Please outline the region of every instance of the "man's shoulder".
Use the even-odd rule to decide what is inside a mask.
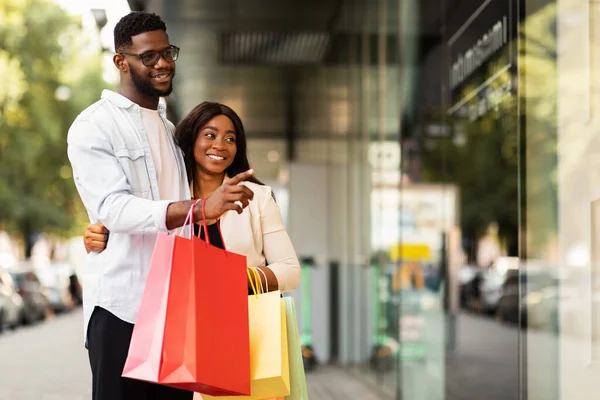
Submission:
[[[116,106],[106,99],[102,98],[89,106],[80,113],[75,119],[71,125],[68,132],[67,141],[69,143],[77,142],[82,143],[87,143],[95,139],[106,140],[111,138],[119,126],[117,115],[118,111]]]
[[[85,109],[76,117],[74,122],[92,121],[99,117],[104,117],[108,114],[110,114],[111,109],[115,107],[106,99],[102,98],[97,101],[89,106]]]

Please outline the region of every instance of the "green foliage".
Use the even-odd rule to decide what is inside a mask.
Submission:
[[[455,130],[454,137],[439,139],[424,145],[423,161],[426,167],[423,172],[424,181],[444,181],[456,184],[460,190],[460,208],[461,228],[466,236],[475,239],[484,235],[490,223],[498,223],[500,229],[499,233],[506,243],[514,249],[518,239],[518,166],[516,101],[512,98],[506,98],[497,112],[492,111],[475,121],[454,121]]]
[[[518,43],[519,88],[513,86],[511,95],[504,95],[498,105],[475,119],[455,117],[446,121],[453,129],[453,137],[439,138],[425,138],[421,144],[423,151],[423,180],[427,182],[446,182],[456,184],[460,190],[460,211],[462,232],[475,241],[484,234],[490,223],[497,222],[500,229],[499,233],[504,243],[516,252],[520,233],[528,233],[527,250],[530,254],[542,251],[545,245],[555,239],[557,234],[557,80],[556,5],[551,5],[541,9],[524,21]],[[511,76],[516,78],[517,70],[512,70],[491,82],[488,86],[493,92],[507,84]],[[483,78],[490,77],[507,62],[507,54],[488,66]],[[475,90],[474,85],[465,89],[462,98]],[[519,209],[523,212],[519,221]]]
[[[98,98],[102,89],[107,86],[102,77],[100,52],[86,56],[79,55],[88,50],[80,24],[54,3],[44,0],[0,0],[0,71],[6,84],[0,87],[0,224],[27,240],[30,233],[41,231],[65,234],[77,224],[77,216],[81,216],[81,204],[74,186],[66,151],[66,136],[70,125],[78,113]],[[57,99],[57,90],[70,93],[61,100]]]
[[[558,236],[558,180],[557,176],[558,154],[557,132],[558,98],[557,41],[557,4],[550,4],[529,17],[523,25],[520,40],[520,72],[524,79],[521,95],[525,120],[526,143],[523,147],[524,155],[524,190],[527,250],[527,257],[547,257],[544,253]],[[580,165],[581,161],[578,156],[578,152],[569,151],[570,159],[561,159],[561,169],[567,169],[572,165]],[[563,102],[563,113],[576,115],[580,108],[580,104],[572,104],[565,108]]]

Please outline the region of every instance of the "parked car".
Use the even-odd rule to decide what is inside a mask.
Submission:
[[[70,293],[75,305],[83,305],[83,297],[82,286],[78,276],[76,272],[73,272],[69,277],[69,289]]]
[[[73,274],[72,269],[69,264],[54,262],[40,268],[36,268],[36,273],[44,289],[44,292],[49,301],[50,307],[54,312],[61,312],[73,308],[79,300],[76,292],[74,298],[72,291],[72,286],[71,277]]]
[[[474,281],[478,272],[478,267],[471,265],[463,265],[459,270],[457,276],[459,288],[459,294],[460,306],[464,308],[471,308],[471,302],[477,290],[474,286]]]
[[[519,313],[522,326],[553,331],[557,328],[558,320],[558,278],[553,270],[549,268],[543,269],[526,268],[518,275],[512,276],[504,282],[496,316],[499,321],[514,323],[519,323]]]
[[[515,257],[498,257],[489,268],[480,268],[472,266],[463,266],[459,272],[460,297],[461,305],[465,308],[490,315],[494,315],[498,308],[501,297],[503,293],[503,286],[506,281],[514,276],[518,276],[519,259]]]
[[[501,296],[503,283],[507,277],[511,272],[507,272],[501,273],[494,270],[488,270],[477,269],[473,270],[463,271],[464,280],[461,284],[460,289],[460,297],[461,305],[466,309],[491,315],[496,311]]]
[[[521,298],[519,290],[519,274],[514,274],[506,279],[502,285],[501,294],[496,312],[496,319],[502,322],[518,323],[519,319],[519,313],[521,309]]]
[[[518,270],[499,271],[493,270],[489,270],[483,273],[483,278],[481,284],[481,311],[489,315],[494,315],[497,311],[503,294],[505,290],[505,286],[506,282],[511,281],[516,278],[518,283]]]
[[[21,322],[21,318],[24,308],[24,303],[22,298],[17,292],[14,281],[6,269],[0,267],[0,331],[3,331],[5,327],[13,329],[17,327]]]
[[[50,306],[48,299],[44,293],[44,289],[36,273],[31,270],[16,269],[11,271],[11,275],[15,283],[17,290],[24,302],[24,307],[22,315],[22,321],[25,325],[45,319],[47,312]]]

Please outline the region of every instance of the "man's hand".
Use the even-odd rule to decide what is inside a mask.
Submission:
[[[84,234],[84,242],[87,253],[94,252],[102,252],[106,247],[109,232],[106,228],[102,223],[88,225]]]
[[[210,196],[206,199],[205,210],[207,220],[217,219],[226,212],[230,210],[235,210],[239,214],[243,213],[243,208],[247,207],[249,203],[253,198],[254,194],[248,187],[238,184],[253,175],[254,171],[251,169],[237,175],[222,185]],[[201,204],[197,204],[195,212],[195,216],[198,221],[202,219],[201,212]]]

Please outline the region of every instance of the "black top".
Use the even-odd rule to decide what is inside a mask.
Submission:
[[[220,234],[218,225],[220,221],[216,221],[218,222],[208,225],[208,232],[209,236],[210,244],[216,247],[223,249],[225,248]],[[205,241],[205,235],[204,228],[199,228],[202,226],[194,223],[194,233],[197,237],[200,230],[200,238]]]
[[[224,245],[218,228],[219,221],[207,226],[208,229],[210,244],[219,248],[224,249]],[[201,225],[194,224],[194,233],[197,237],[200,230],[200,238],[205,241],[204,228],[200,229]],[[248,295],[252,295],[253,293],[252,289],[248,287]]]

